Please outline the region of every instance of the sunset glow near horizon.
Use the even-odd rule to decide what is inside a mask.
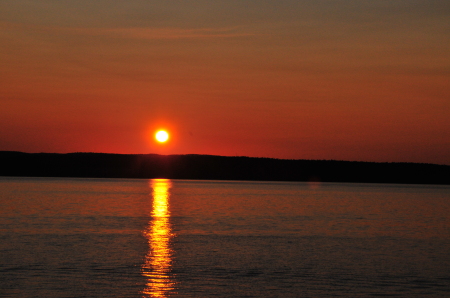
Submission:
[[[125,1],[43,1],[7,0],[0,3],[0,150],[32,152],[97,152],[135,154],[149,153],[170,154],[202,154],[300,159],[323,159],[392,162],[416,162],[450,164],[450,1],[291,0],[271,1]],[[171,138],[163,146],[153,139],[157,127],[167,127]]]

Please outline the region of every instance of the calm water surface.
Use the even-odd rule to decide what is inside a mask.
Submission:
[[[450,297],[450,186],[305,183],[158,180],[25,178],[0,177],[0,297],[339,297],[395,296],[400,297]]]

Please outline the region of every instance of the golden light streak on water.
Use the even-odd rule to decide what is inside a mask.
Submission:
[[[169,190],[172,182],[168,179],[153,179],[149,182],[152,189],[152,199],[153,197],[152,211],[148,229],[143,233],[148,240],[149,246],[149,251],[145,258],[145,262],[142,269],[143,274],[147,279],[146,287],[143,292],[145,297],[167,297],[170,291],[174,290],[175,284],[171,276],[172,252],[170,245],[170,241],[173,236],[170,224],[169,199]]]

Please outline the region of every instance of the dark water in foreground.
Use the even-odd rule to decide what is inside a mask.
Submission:
[[[338,297],[396,296],[401,297],[450,297],[450,186],[342,184],[317,184],[299,183],[157,180],[19,178],[0,178],[0,297]]]

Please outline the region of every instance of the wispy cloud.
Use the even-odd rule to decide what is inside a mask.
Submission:
[[[252,34],[239,32],[239,28],[212,28],[192,29],[170,28],[115,28],[113,29],[88,29],[93,34],[110,35],[125,38],[150,39],[194,39],[217,38],[225,38],[249,36],[254,35]]]
[[[91,28],[69,27],[45,26],[0,22],[0,28],[20,30],[28,30],[44,32],[49,32],[82,35],[101,36],[121,38],[144,39],[154,40],[173,39],[198,39],[221,38],[227,38],[253,36],[256,34],[243,32],[242,29],[238,27],[216,28],[198,28],[194,29],[188,28],[151,28],[141,27],[119,28]]]

